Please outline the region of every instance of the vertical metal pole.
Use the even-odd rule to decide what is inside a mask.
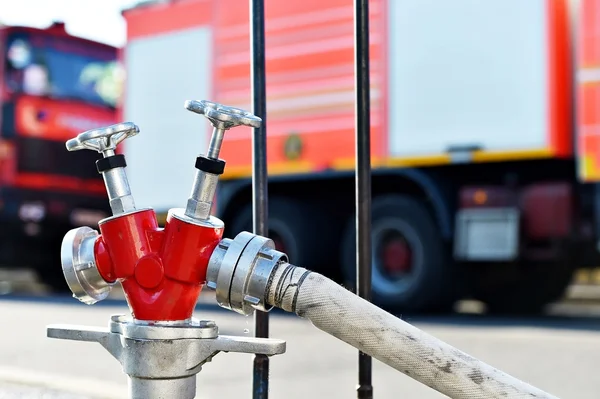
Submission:
[[[252,90],[252,112],[263,120],[261,127],[255,130],[253,137],[253,167],[252,171],[253,205],[253,233],[259,235],[268,237],[268,198],[267,175],[266,121],[266,91],[265,60],[265,17],[264,0],[250,0],[251,46],[252,60],[251,64]],[[253,369],[253,399],[268,399],[269,357],[258,354],[254,356]],[[268,313],[256,311],[254,317],[256,337],[265,338],[269,336],[269,324]]]
[[[371,258],[372,254],[371,231],[371,171],[370,148],[370,104],[369,29],[369,13],[368,0],[354,0],[355,40],[355,62],[356,96],[355,114],[356,120],[356,215],[357,273],[357,294],[367,300],[371,301]],[[373,397],[372,376],[372,361],[371,357],[359,351],[358,375],[359,381],[356,395],[360,399],[369,399]]]

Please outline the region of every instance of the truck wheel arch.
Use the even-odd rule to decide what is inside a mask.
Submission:
[[[401,180],[411,181],[419,190],[422,197],[428,201],[435,220],[437,221],[442,237],[447,240],[451,239],[454,227],[454,219],[455,199],[449,186],[443,179],[439,177],[433,172],[419,169],[409,168],[403,169],[378,169],[373,171],[373,177],[394,177]],[[393,192],[403,193],[402,187],[395,190],[389,190]],[[373,195],[382,193],[374,191]]]
[[[444,239],[450,240],[453,234],[454,222],[454,207],[455,199],[450,185],[432,171],[423,169],[405,168],[397,168],[395,169],[373,169],[372,175],[373,185],[373,196],[385,193],[399,193],[416,194],[427,201]],[[221,183],[216,200],[217,216],[226,221],[230,219],[235,211],[251,200],[251,179],[246,178],[233,181],[228,181]],[[273,192],[281,191],[276,187],[305,182],[323,181],[326,185],[329,180],[337,179],[341,180],[354,179],[354,171],[326,171],[312,174],[308,176],[269,176],[269,197]]]

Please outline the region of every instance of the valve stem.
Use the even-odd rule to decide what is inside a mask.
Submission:
[[[114,215],[130,212],[136,210],[134,199],[131,192],[125,169],[126,164],[121,167],[115,167],[101,172],[105,183],[111,209]],[[106,157],[102,159],[109,159]]]
[[[190,111],[207,117],[214,127],[208,148],[206,156],[201,155],[197,157],[195,165],[197,169],[191,193],[186,206],[185,215],[196,220],[207,220],[210,216],[219,176],[224,173],[225,163],[219,156],[226,130],[242,125],[256,128],[261,126],[262,120],[248,112],[240,109],[206,101],[189,100],[185,102],[185,108]]]
[[[127,176],[125,171],[126,163],[124,155],[115,153],[116,146],[124,140],[139,133],[138,126],[130,122],[125,122],[98,129],[91,130],[81,133],[75,138],[68,140],[66,143],[67,150],[74,151],[85,149],[93,150],[102,154],[103,158],[96,161],[97,171],[102,174],[109,199],[110,206],[114,216],[136,210],[135,203],[132,195]]]
[[[225,128],[215,126],[213,130],[208,149],[207,153],[207,157],[213,159],[217,160],[218,159],[222,144],[224,138]]]

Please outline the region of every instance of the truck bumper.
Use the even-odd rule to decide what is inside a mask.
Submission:
[[[97,227],[97,223],[100,219],[110,216],[110,208],[108,204],[108,200],[104,197],[55,192],[45,192],[5,188],[1,188],[0,193],[0,265],[4,267],[14,266],[19,267],[40,261],[39,257],[47,256],[48,251],[58,253],[60,249],[60,243],[65,233],[72,228],[82,226]]]
[[[454,249],[456,260],[479,262],[510,262],[518,259],[535,260],[550,260],[565,256],[564,251],[572,246],[580,235],[576,231],[576,216],[572,185],[568,182],[540,182],[517,187],[495,186],[465,187],[460,191],[461,207],[457,210]]]

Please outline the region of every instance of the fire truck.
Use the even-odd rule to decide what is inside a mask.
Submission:
[[[371,128],[372,152],[372,301],[388,310],[405,312],[448,311],[458,298],[474,298],[484,303],[490,313],[532,313],[561,298],[577,268],[597,265],[600,237],[600,0],[486,0],[374,0],[370,1]],[[326,274],[351,288],[355,279],[354,144],[355,94],[352,2],[344,0],[306,0],[298,2],[266,0],[267,119],[269,187],[269,234],[294,263]],[[206,147],[209,125],[183,108],[186,99],[206,99],[251,111],[249,8],[246,0],[176,0],[145,2],[122,12],[127,24],[127,42],[120,54],[127,74],[120,118],[140,125],[140,137],[127,143],[128,171],[137,200],[159,210],[181,205],[191,189],[193,159]],[[215,214],[226,222],[228,237],[252,228],[251,181],[251,129],[238,128],[226,134],[221,156],[227,163],[217,196]]]
[[[94,161],[101,155],[87,151],[68,153],[64,142],[82,131],[115,123],[120,86],[116,48],[67,34],[64,23],[57,22],[45,29],[20,26],[0,26],[0,51],[2,58],[0,66],[0,264],[4,267],[30,267],[37,271],[43,281],[53,288],[65,288],[60,265],[60,243],[65,233],[74,226],[91,225],[110,214],[102,179],[95,169]]]

